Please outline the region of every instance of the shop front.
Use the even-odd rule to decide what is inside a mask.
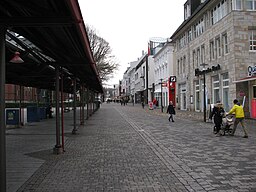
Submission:
[[[256,119],[256,66],[249,66],[248,69],[248,76],[244,78],[243,78],[233,82],[236,83],[236,92],[238,100],[240,100],[241,104],[243,104],[246,117]]]

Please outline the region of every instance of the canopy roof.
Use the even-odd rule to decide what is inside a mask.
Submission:
[[[55,68],[60,67],[63,75],[64,83],[64,91],[71,92],[72,79],[76,79],[78,83],[84,85],[91,90],[97,92],[103,92],[102,86],[92,54],[90,47],[88,38],[78,2],[77,0],[0,0],[0,23],[7,28],[6,41],[6,83],[19,84],[19,85],[35,87],[45,89],[55,89],[55,83],[56,75]],[[15,64],[9,62],[16,51],[20,51],[20,56],[24,61],[24,63]]]

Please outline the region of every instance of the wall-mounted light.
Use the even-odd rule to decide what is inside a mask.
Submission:
[[[25,62],[21,59],[20,54],[19,52],[15,52],[14,55],[14,57],[9,61],[12,63],[22,63]]]

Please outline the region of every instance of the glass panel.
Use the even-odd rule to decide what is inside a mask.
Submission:
[[[219,82],[215,82],[217,83],[214,83],[214,88],[220,87],[219,86]]]
[[[256,98],[256,86],[253,86],[253,98]]]
[[[223,81],[223,86],[229,86],[229,81]]]
[[[196,110],[200,110],[200,98],[198,90],[196,93]]]
[[[214,103],[215,103],[220,100],[219,91],[219,89],[214,89]]]
[[[242,5],[242,0],[236,0],[236,8],[234,9],[239,10],[243,9],[242,8],[241,3]]]
[[[228,80],[229,78],[229,77],[228,73],[224,73],[223,76],[223,80]]]
[[[230,108],[228,104],[229,97],[229,93],[227,92],[229,92],[229,88],[224,88],[223,91],[223,103],[225,111],[229,111],[230,109],[228,108]]]
[[[218,81],[219,80],[219,76],[217,75],[213,77],[213,81]]]
[[[251,0],[246,0],[245,5],[246,9],[251,10],[253,10],[253,1]]]

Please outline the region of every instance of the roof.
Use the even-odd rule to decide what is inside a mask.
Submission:
[[[79,84],[83,84],[89,89],[96,92],[103,92],[102,86],[90,47],[89,42],[79,5],[77,0],[41,0],[37,1],[33,0],[2,0],[0,3],[0,23],[7,27],[6,44],[6,83],[9,83],[46,89],[55,89],[55,81],[56,77],[55,68],[60,66],[64,81],[64,90],[71,93],[71,79],[75,78]],[[19,51],[24,63],[18,64],[13,64],[8,61],[13,57],[15,51]]]
[[[188,19],[184,20],[183,22],[178,28],[172,35],[170,38],[170,39],[174,40],[176,35],[192,20],[208,3],[210,3],[211,0],[206,0],[206,1],[200,4]]]

